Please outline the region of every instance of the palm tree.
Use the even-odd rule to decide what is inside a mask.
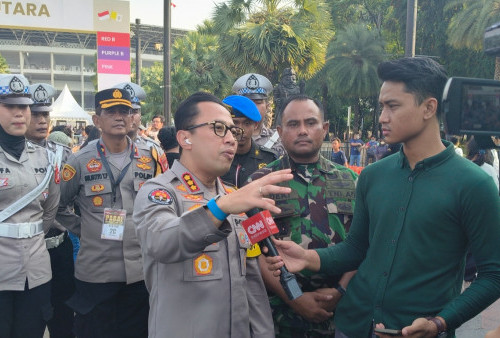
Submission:
[[[9,72],[9,67],[5,58],[1,55],[0,56],[0,74],[10,73]]]
[[[359,131],[361,120],[361,102],[366,100],[378,93],[380,84],[377,74],[377,68],[378,64],[386,59],[384,48],[384,43],[377,30],[369,30],[365,24],[360,23],[348,25],[343,31],[339,32],[328,48],[327,60],[324,71],[327,72],[326,78],[329,79],[328,87],[335,94],[353,99],[354,123],[353,128],[355,132]]]
[[[208,91],[219,97],[229,94],[232,82],[229,77],[218,64],[217,53],[217,38],[212,35],[202,34],[198,32],[189,32],[185,37],[176,39],[172,47],[172,109],[175,110],[179,103],[193,93],[201,90]],[[162,86],[163,72],[163,67],[159,62],[152,67],[143,70],[143,86],[148,94],[147,100],[144,111],[147,112],[147,118],[156,114],[162,114],[163,108],[163,90]]]
[[[301,78],[310,78],[323,66],[328,42],[333,35],[330,15],[327,7],[322,0],[298,0],[294,1],[278,0],[230,0],[229,2],[217,6],[213,16],[214,26],[219,36],[219,54],[225,68],[235,76],[248,72],[258,72],[270,78],[272,82],[277,82],[278,76],[285,68],[293,67]]]
[[[451,45],[456,48],[464,47],[481,51],[483,42],[484,34],[486,28],[499,21],[500,15],[500,0],[451,0],[445,7],[445,11],[454,11],[459,10],[453,15],[448,28],[448,40]],[[500,81],[500,57],[497,56],[495,60],[495,73],[494,78]]]

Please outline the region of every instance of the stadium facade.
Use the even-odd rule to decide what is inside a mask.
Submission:
[[[20,73],[26,76],[31,83],[42,82],[52,84],[60,94],[66,83],[76,100],[85,110],[94,110],[94,101],[96,74],[97,50],[95,33],[86,33],[67,31],[59,31],[16,29],[5,27],[0,27],[0,54],[6,59],[11,73]],[[141,24],[139,30],[141,45],[141,58],[142,68],[150,67],[156,62],[163,62],[163,27]],[[136,56],[136,40],[137,25],[131,22],[130,26],[131,38],[131,46],[130,53],[133,64]],[[187,34],[188,30],[172,29],[171,34],[172,41]]]

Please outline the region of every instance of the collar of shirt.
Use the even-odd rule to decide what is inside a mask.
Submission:
[[[441,140],[446,149],[439,153],[433,156],[426,158],[423,160],[416,163],[414,170],[429,170],[439,165],[445,161],[450,157],[455,155],[454,145],[450,142],[445,140]],[[409,163],[405,155],[402,146],[398,154],[398,163],[401,168],[409,167]]]
[[[204,199],[208,200],[216,196],[207,187],[202,184],[200,180],[178,161],[175,161],[172,166],[169,170],[178,178],[188,194],[196,195],[199,194],[203,194]],[[226,189],[218,177],[216,180],[216,188],[217,194],[226,194]]]

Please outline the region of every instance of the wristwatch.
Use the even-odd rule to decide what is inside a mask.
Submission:
[[[447,337],[447,333],[446,332],[445,327],[442,321],[435,317],[426,317],[426,319],[432,322],[436,325],[437,329],[437,337]]]

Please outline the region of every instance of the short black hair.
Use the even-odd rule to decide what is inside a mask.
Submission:
[[[181,102],[175,113],[174,117],[174,121],[175,127],[177,131],[181,130],[185,130],[192,125],[193,120],[199,115],[198,103],[205,102],[213,102],[219,104],[224,107],[223,103],[220,99],[213,95],[207,92],[198,92],[193,94]]]
[[[323,106],[320,101],[307,95],[303,94],[296,94],[298,95],[289,96],[291,97],[287,98],[283,104],[281,113],[279,114],[277,122],[278,125],[281,125],[282,119],[283,114],[286,108],[291,102],[296,101],[306,101],[310,100],[314,102],[314,104],[318,107],[322,121],[326,120],[325,119],[325,115]]]
[[[382,81],[402,82],[405,86],[405,91],[414,95],[418,106],[426,99],[432,97],[436,99],[438,103],[436,114],[439,120],[441,113],[441,103],[444,87],[447,81],[447,74],[443,66],[429,57],[407,57],[395,60],[380,63],[377,70],[378,76]]]
[[[179,145],[177,141],[176,134],[176,130],[174,126],[167,126],[169,127],[164,127],[160,129],[157,136],[164,151],[177,147]]]
[[[153,116],[152,120],[157,119],[155,118],[160,118],[160,120],[163,124],[165,121],[165,117],[162,115],[156,115],[154,116]]]

